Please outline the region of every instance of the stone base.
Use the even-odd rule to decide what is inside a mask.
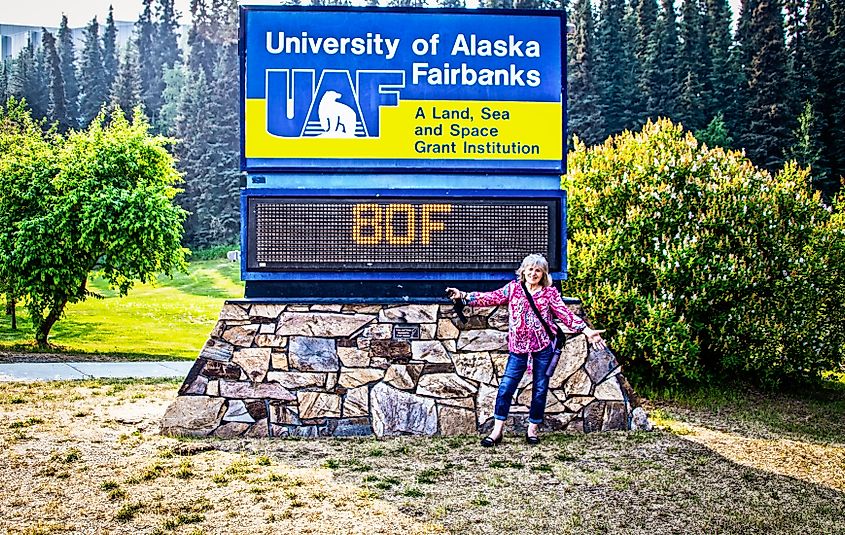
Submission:
[[[283,304],[253,300],[227,301],[212,333],[161,422],[162,434],[187,436],[250,437],[398,435],[453,435],[483,432],[490,428],[497,389],[507,361],[507,307],[466,308],[469,321],[462,326],[449,305]],[[545,422],[547,429],[584,432],[630,429],[636,398],[611,351],[589,349],[583,334],[569,338],[550,385]],[[532,383],[527,373],[515,396],[508,428],[521,432],[526,426]],[[584,316],[579,305],[569,305],[575,313]]]

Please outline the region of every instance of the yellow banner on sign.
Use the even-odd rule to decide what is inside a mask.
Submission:
[[[245,141],[244,154],[246,158],[283,158],[404,159],[553,160],[562,160],[562,143],[561,134],[562,106],[561,102],[461,101],[401,101],[398,107],[381,107],[380,137],[313,137],[293,138],[279,137],[268,133],[266,103],[265,99],[247,99],[245,103]]]

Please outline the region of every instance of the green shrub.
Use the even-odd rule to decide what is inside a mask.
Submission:
[[[774,386],[786,380],[814,378],[843,364],[845,329],[845,219],[839,207],[824,207],[818,194],[811,191],[806,171],[789,164],[775,176],[754,167],[741,153],[708,148],[668,120],[648,124],[638,133],[625,132],[589,149],[577,140],[569,157],[569,172],[563,184],[569,195],[569,278],[565,292],[583,298],[596,325],[609,328],[610,341],[626,365],[626,372],[636,378],[666,384],[705,382],[729,376]]]
[[[189,259],[192,261],[227,259],[227,252],[234,250],[239,250],[240,246],[236,244],[230,245],[225,244],[192,250]]]

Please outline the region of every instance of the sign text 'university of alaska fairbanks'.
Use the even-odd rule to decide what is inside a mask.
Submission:
[[[553,12],[522,14],[370,11],[350,12],[250,9],[242,9],[244,84],[243,167],[249,171],[329,168],[457,170],[562,172],[563,139],[562,44],[562,16]]]

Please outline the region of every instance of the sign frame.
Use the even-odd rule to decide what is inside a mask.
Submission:
[[[403,8],[344,6],[304,6],[254,5],[239,5],[240,24],[239,32],[240,106],[240,160],[241,170],[251,173],[277,173],[314,172],[337,173],[340,168],[346,173],[409,173],[488,174],[563,174],[566,168],[567,146],[567,107],[566,12],[561,10],[509,9],[491,9]],[[487,15],[513,17],[539,17],[555,19],[559,26],[560,79],[558,84],[560,88],[560,127],[561,155],[560,160],[525,160],[439,159],[429,158],[418,160],[406,159],[296,158],[247,158],[246,152],[247,40],[247,16],[259,12],[284,13],[332,13],[353,15],[359,13],[409,14],[424,15]]]
[[[272,197],[321,198],[345,199],[351,197],[365,197],[378,201],[380,197],[395,197],[406,199],[440,197],[453,200],[487,198],[500,200],[539,199],[555,200],[558,204],[557,222],[560,226],[557,236],[560,258],[549,259],[552,266],[559,261],[560,269],[549,274],[557,281],[567,277],[567,196],[565,190],[453,190],[449,191],[424,189],[402,190],[360,189],[353,190],[281,189],[270,189],[252,190],[242,189],[241,194],[241,244],[249,244],[248,206],[250,198]],[[443,281],[453,280],[506,281],[512,279],[517,265],[510,269],[460,271],[456,270],[408,269],[376,270],[329,270],[263,271],[250,269],[248,259],[249,247],[243,249],[241,256],[241,279],[248,282],[253,281]]]

